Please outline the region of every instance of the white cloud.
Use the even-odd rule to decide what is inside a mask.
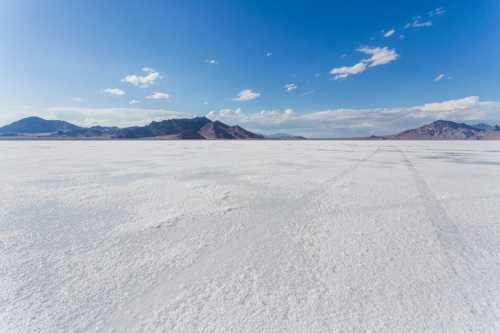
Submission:
[[[118,88],[106,88],[108,89],[104,89],[103,92],[112,96],[122,96],[126,94],[124,91]]]
[[[210,103],[208,101],[204,101],[203,103],[204,105],[208,105]]]
[[[235,110],[231,109],[223,109],[210,111],[207,116],[211,119],[224,121],[233,124],[257,124],[264,125],[272,123],[274,125],[283,123],[292,120],[295,116],[295,112],[291,109],[285,109],[284,111],[276,110],[266,111],[264,110],[259,112],[253,113],[245,113],[239,108]]]
[[[350,75],[358,74],[364,72],[366,69],[366,63],[362,62],[361,62],[351,66],[346,66],[335,68],[333,68],[330,72],[330,74],[334,75],[334,80],[345,78],[349,76]]]
[[[159,73],[153,69],[148,67],[145,67],[141,70],[146,73],[144,74],[146,75],[137,75],[133,74],[129,75],[122,79],[122,82],[126,82],[132,85],[137,87],[144,88],[148,87],[154,84],[156,80],[160,79],[161,77]]]
[[[477,96],[470,96],[464,98],[409,107],[346,109],[341,108],[305,113],[298,113],[291,109],[281,110],[265,110],[258,112],[245,112],[240,109],[225,109],[212,111],[208,114],[209,118],[222,121],[231,124],[239,124],[249,129],[266,134],[278,132],[282,132],[313,137],[338,137],[367,136],[373,134],[383,135],[396,133],[403,130],[416,127],[440,119],[445,119],[460,122],[476,123],[482,121],[492,124],[500,123],[500,102],[481,102]]]
[[[287,83],[284,87],[286,90],[287,91],[289,92],[297,89],[298,88],[296,84],[292,83],[288,84]]]
[[[477,105],[479,101],[479,96],[470,96],[461,99],[451,100],[446,101],[442,102],[430,103],[415,107],[424,111],[445,111],[462,110],[469,109]]]
[[[168,93],[162,92],[153,92],[152,94],[145,97],[145,99],[156,100],[166,100],[170,98],[170,96]]]
[[[432,10],[427,13],[427,17],[432,18],[430,17],[438,16],[442,16],[446,11],[443,7],[439,7]]]
[[[443,73],[439,74],[435,77],[434,81],[440,81],[445,78],[445,74],[441,74]]]
[[[334,68],[329,73],[333,75],[335,80],[346,78],[346,77],[364,72],[368,67],[373,67],[389,63],[399,58],[399,56],[395,50],[387,47],[363,47],[356,50],[358,51],[372,56],[367,59],[363,59],[358,63],[352,66],[346,66]]]
[[[267,52],[266,55],[268,57],[272,56],[272,53],[271,52]]]
[[[216,65],[220,63],[215,59],[206,59],[205,62],[209,64]]]
[[[374,67],[380,65],[386,64],[398,59],[399,56],[395,50],[387,47],[365,47],[357,49],[359,51],[372,56],[368,59],[364,59],[363,62],[367,63],[369,67]]]
[[[140,103],[140,101],[133,99],[129,101],[130,106],[131,105],[138,104]]]
[[[392,29],[388,30],[388,31],[384,33],[384,37],[386,37],[387,38],[392,36],[393,34],[394,36],[395,30],[396,29]]]
[[[253,100],[259,97],[261,94],[257,92],[255,92],[251,89],[244,89],[238,93],[237,97],[233,98],[234,101],[248,101]]]

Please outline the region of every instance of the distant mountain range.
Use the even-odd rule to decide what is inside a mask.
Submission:
[[[213,121],[205,117],[198,117],[187,119],[173,119],[161,121],[154,121],[148,125],[144,126],[137,126],[124,128],[95,126],[87,128],[74,125],[65,121],[53,120],[47,120],[37,117],[28,117],[15,122],[0,128],[0,135],[4,137],[37,138],[88,138],[111,139],[142,139],[146,138],[169,139],[264,139],[263,135],[257,134],[249,131],[239,126],[230,126],[219,121]]]
[[[37,117],[27,117],[0,128],[0,136],[6,138],[40,138],[63,139],[190,139],[269,139],[292,140],[305,139],[304,137],[285,134],[275,134],[266,136],[249,131],[239,126],[231,126],[219,121],[213,121],[205,117],[201,117],[155,121],[145,126],[137,126],[124,128],[96,126],[92,127],[81,127],[65,121],[55,120],[47,120]],[[406,130],[397,134],[382,136],[373,136],[360,139],[375,140],[500,140],[500,126],[494,126],[482,123],[473,125],[442,120],[434,122],[414,129]]]
[[[452,121],[439,120],[417,128],[404,131],[397,134],[381,137],[384,139],[407,140],[496,140],[500,139],[500,125],[493,126],[485,124],[468,125],[468,124],[452,122]]]

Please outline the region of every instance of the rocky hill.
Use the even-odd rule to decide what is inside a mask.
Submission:
[[[58,132],[65,133],[79,130],[82,128],[80,127],[65,121],[57,120],[48,120],[38,117],[27,117],[0,128],[0,134],[5,135],[21,135],[25,134],[29,135],[38,134],[49,134]]]
[[[462,123],[457,123],[452,121],[438,120],[431,123],[414,129],[406,130],[397,134],[383,137],[386,139],[411,140],[463,140],[500,139],[500,127],[483,124],[473,125],[469,125]]]

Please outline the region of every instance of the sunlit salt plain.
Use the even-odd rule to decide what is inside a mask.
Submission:
[[[241,142],[216,141],[37,142],[0,141],[0,332],[375,332],[500,332],[500,142],[387,142],[321,141]]]

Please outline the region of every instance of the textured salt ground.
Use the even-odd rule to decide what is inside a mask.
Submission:
[[[194,332],[361,332],[365,331],[422,332],[500,332],[500,189],[500,143],[489,142],[180,142],[0,142],[0,332]]]

